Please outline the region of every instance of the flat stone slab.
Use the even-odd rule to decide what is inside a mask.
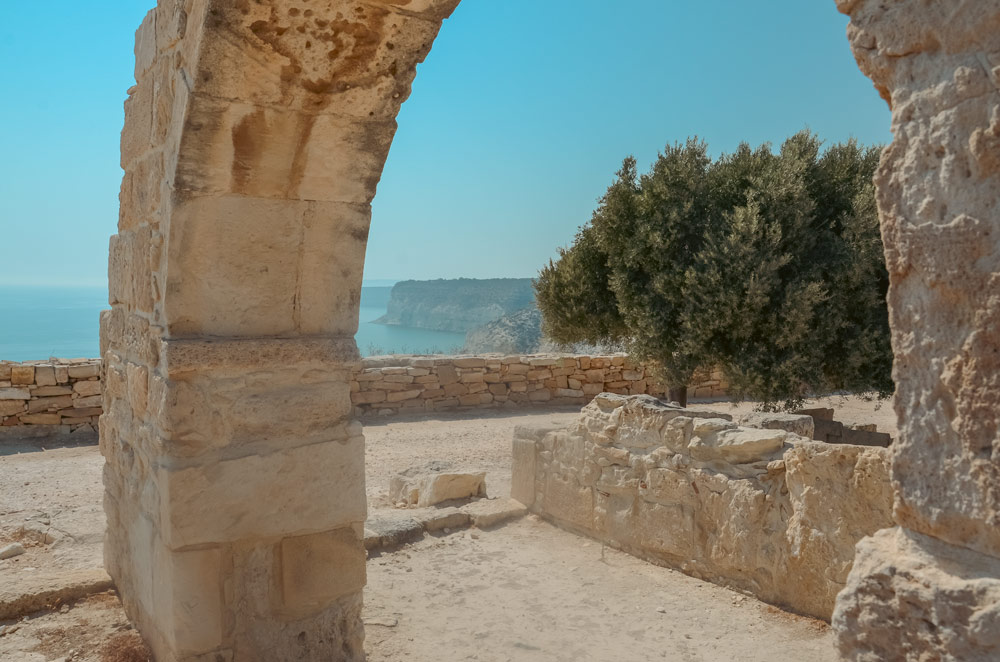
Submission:
[[[371,551],[396,547],[422,539],[425,533],[452,532],[472,526],[482,529],[490,528],[507,521],[524,516],[528,512],[525,506],[513,499],[505,498],[490,499],[482,498],[460,507],[411,509],[377,514],[366,522],[364,541],[366,550]]]
[[[394,476],[390,483],[389,495],[392,502],[423,507],[432,506],[446,501],[466,499],[486,495],[485,472],[461,472],[453,471],[450,463],[442,461],[432,461],[420,466],[410,468]]]
[[[45,572],[26,572],[20,569],[16,571],[2,567],[0,571],[0,620],[14,619],[26,614],[46,609],[55,603],[71,601],[113,588],[112,580],[104,569],[68,570]]]
[[[421,539],[424,533],[424,528],[423,524],[408,514],[386,514],[367,520],[365,524],[364,543],[366,550],[371,550],[394,547]]]
[[[527,512],[527,508],[519,502],[513,499],[481,499],[462,507],[462,511],[466,512],[471,518],[473,526],[482,529],[492,527],[504,522],[524,516]]]

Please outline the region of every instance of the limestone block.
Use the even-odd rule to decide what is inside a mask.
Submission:
[[[209,194],[235,193],[266,198],[295,199],[366,204],[372,200],[396,128],[395,121],[361,122],[341,116],[298,111],[277,106],[270,107],[213,98],[196,93],[189,100],[184,136],[181,142],[175,186],[180,190]]]
[[[419,521],[427,532],[436,532],[445,529],[457,529],[466,527],[471,524],[472,519],[468,513],[453,507],[435,508],[428,508],[421,512],[413,512],[413,517]]]
[[[808,439],[813,439],[814,423],[812,416],[804,415],[777,413],[754,412],[740,417],[739,424],[746,427],[763,429],[784,430]]]
[[[216,548],[183,552],[173,552],[158,544],[155,552],[155,561],[152,567],[153,579],[152,592],[158,628],[171,649],[186,654],[196,654],[213,650],[221,646],[223,634],[222,574],[220,550]]]
[[[65,386],[44,386],[36,388],[30,390],[31,395],[37,397],[46,397],[68,395],[72,395],[74,391],[72,388]]]
[[[506,521],[520,517],[527,513],[526,507],[514,499],[503,499],[499,498],[485,499],[476,500],[462,507],[462,511],[470,517],[473,526],[482,529],[494,527]]]
[[[858,543],[856,558],[845,589],[838,600],[833,619],[838,648],[845,659],[858,660],[995,660],[1000,652],[1000,560],[943,542],[899,527],[882,530]]]
[[[448,365],[443,365],[438,367],[437,372],[440,383],[444,386],[452,385],[459,381],[459,376],[455,367]]]
[[[0,399],[0,416],[8,416],[21,413],[26,411],[26,400],[4,400]]]
[[[74,384],[72,391],[81,396],[87,396],[100,395],[102,392],[102,386],[100,381],[79,381]],[[53,375],[53,384],[54,382],[54,373]]]
[[[456,358],[452,360],[452,365],[458,368],[485,368],[486,364],[485,359],[477,357],[468,357],[466,358]]]
[[[47,411],[57,411],[61,409],[73,407],[74,403],[72,396],[55,396],[53,397],[47,397],[37,398],[29,401],[27,409],[29,413],[33,413]]]
[[[588,531],[593,527],[594,519],[594,494],[592,488],[581,485],[575,478],[558,474],[550,470],[545,477],[543,509],[545,513],[572,526]]]
[[[88,364],[86,365],[73,365],[68,367],[68,374],[71,379],[88,379],[94,377],[99,377],[100,373],[100,364]]]
[[[522,428],[516,428],[512,444],[512,464],[511,497],[530,508],[535,503],[536,483],[536,441],[532,438],[524,438],[521,434]]]
[[[693,458],[704,461],[721,460],[736,464],[758,461],[780,450],[786,441],[787,433],[780,430],[765,430],[733,427],[725,428],[721,419],[709,419],[705,421],[695,421],[693,435],[689,444],[689,452]]]
[[[352,527],[343,527],[329,532],[286,538],[281,541],[281,560],[282,600],[284,608],[296,612],[310,612],[323,608],[334,600],[361,590],[366,581],[364,546]]]
[[[853,563],[855,545],[863,538],[893,525],[892,510],[893,498],[889,470],[889,454],[886,449],[814,442],[795,443],[783,456],[791,512],[785,533],[788,546],[787,578],[800,588],[795,607],[806,613],[831,614],[837,594],[844,586]]]
[[[55,366],[45,365],[47,366],[36,366],[35,368],[34,383],[40,387],[47,387],[56,385],[57,381],[56,382]]]
[[[18,417],[18,419],[22,424],[29,425],[59,425],[61,421],[60,413],[36,413],[34,414],[23,414]]]
[[[254,455],[175,470],[161,469],[157,472],[156,481],[160,494],[160,516],[161,534],[166,544],[174,549],[195,545],[226,542],[249,537],[285,536],[320,530],[331,530],[352,522],[361,522],[365,519],[364,462],[363,438],[355,437],[344,441],[336,440],[279,450],[264,456]],[[246,517],[247,504],[253,503],[253,517]]]
[[[103,396],[99,395],[94,396],[80,397],[72,401],[72,406],[79,408],[87,408],[101,406],[103,402]]]
[[[35,367],[28,365],[15,365],[11,367],[11,375],[10,380],[12,385],[29,385],[34,383],[35,375]]]
[[[358,295],[371,208],[335,203],[275,200],[232,196],[221,196],[181,200],[174,208],[170,227],[167,289],[172,293],[163,304],[169,330],[175,335],[262,336],[337,334],[352,336],[356,332]],[[245,258],[260,252],[266,246],[270,262],[262,265]]]
[[[404,401],[419,397],[423,393],[423,389],[410,389],[410,390],[391,392],[387,393],[386,401],[391,403]]]
[[[457,4],[457,0],[422,1],[425,12],[410,11],[409,2],[403,11],[397,11],[396,2],[373,5],[347,0],[328,9],[317,9],[317,15],[286,11],[292,3],[281,3],[281,11],[261,5],[242,12],[227,3],[212,3],[211,19],[204,18],[197,24],[202,36],[197,68],[190,73],[198,92],[217,98],[245,100],[256,105],[316,110],[367,120],[393,119],[409,93],[417,62],[424,60],[440,27],[440,22]],[[340,17],[347,17],[334,34],[352,35],[332,57],[325,48],[308,48],[305,44],[322,43],[328,33],[326,26]],[[245,62],[245,67],[229,67],[233,61]],[[324,21],[320,28],[316,18]]]
[[[695,543],[696,527],[693,511],[679,504],[661,504],[642,501],[637,504],[637,512],[634,522],[634,529],[631,533],[640,548],[657,556],[678,563],[695,557]]]
[[[364,547],[368,550],[396,547],[422,538],[424,534],[424,527],[423,523],[408,513],[404,514],[382,514],[365,522],[364,539]]]
[[[233,651],[233,660],[256,660],[272,662],[297,662],[303,660],[341,660],[359,662],[364,659],[360,591],[345,595],[325,605],[307,609],[288,609],[283,604],[282,586],[284,580],[281,559],[282,545],[267,541],[248,540],[233,545],[232,572],[233,581],[227,582],[227,630]],[[203,662],[216,662],[213,655]]]
[[[466,473],[453,471],[450,463],[442,461],[432,461],[420,466],[412,467],[397,474],[390,480],[389,497],[393,503],[405,503],[422,507],[428,507],[445,501],[486,495],[485,472]]]
[[[351,392],[351,403],[360,405],[367,404],[372,404],[386,401],[387,397],[387,393],[384,391],[364,391],[360,392]]]

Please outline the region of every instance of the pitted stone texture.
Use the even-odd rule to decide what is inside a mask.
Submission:
[[[836,627],[842,653],[849,659],[879,659],[883,652],[896,659],[998,659],[1000,642],[996,635],[996,597],[986,597],[980,589],[1000,575],[1000,417],[1000,218],[997,214],[1000,177],[1000,0],[969,0],[950,2],[838,0],[838,8],[851,17],[848,33],[857,62],[892,108],[893,143],[885,150],[875,180],[890,282],[888,301],[894,353],[895,404],[901,437],[892,445],[892,477],[895,494],[895,520],[904,528],[863,542],[849,587],[839,596]],[[977,562],[959,547],[992,557]]]
[[[625,397],[603,393],[584,409],[578,423],[565,430],[532,431],[520,428],[515,432],[513,478],[519,500],[536,513],[642,557],[671,566],[695,576],[748,591],[766,601],[816,617],[830,619],[836,594],[844,587],[858,540],[892,523],[887,450],[815,442],[781,430],[742,428],[712,412],[693,412],[643,396]]]
[[[1000,647],[1000,562],[994,557],[973,552],[896,526],[859,542],[854,568],[849,577],[847,587],[838,601],[833,621],[838,634],[838,646],[845,659],[872,662],[884,660],[954,660],[984,662],[997,659],[996,652]]]
[[[894,446],[893,479],[897,487],[896,517],[901,525],[958,545],[1000,556],[1000,354],[1000,219],[996,212],[1000,190],[1000,160],[996,157],[1000,127],[1000,2],[995,0],[931,3],[908,0],[889,4],[870,0],[839,3],[850,16],[849,38],[862,69],[892,103],[894,140],[885,153],[875,179],[890,279],[889,304],[895,354],[896,408],[900,423],[900,439]]]

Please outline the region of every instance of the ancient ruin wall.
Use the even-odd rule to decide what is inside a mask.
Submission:
[[[626,395],[647,394],[662,396],[666,394],[666,388],[654,380],[643,367],[635,364],[623,355],[596,356],[536,355],[488,356],[404,356],[376,357],[363,360],[361,368],[352,374],[351,397],[357,416],[388,415],[429,411],[505,408],[545,405],[584,405],[600,392],[608,392]],[[688,390],[692,398],[721,398],[727,395],[727,385],[720,371],[697,375]]]
[[[351,417],[350,373],[358,358],[354,337],[372,198],[416,68],[458,0],[159,0],[136,34],[136,86],[129,90],[121,143],[122,185],[118,233],[110,240],[109,285],[112,309],[101,317],[104,400],[100,431],[108,528],[104,559],[132,619],[161,662],[177,660],[354,660],[364,658],[360,609],[366,569],[362,537],[366,512],[362,426]]]
[[[897,528],[862,541],[847,589],[840,596],[834,621],[842,654],[849,659],[946,659],[979,660],[1000,658],[1000,214],[1000,1],[838,0],[837,7],[851,18],[848,34],[857,61],[892,109],[893,142],[884,153],[875,181],[890,280],[889,303],[900,436],[893,446],[892,470]]]
[[[103,401],[99,359],[53,359],[48,361],[16,362],[0,361],[0,428],[40,426],[49,430],[54,426],[65,432],[93,432],[103,411]]]
[[[352,414],[363,418],[406,413],[561,405],[584,405],[598,393],[665,395],[666,389],[623,355],[591,356],[544,355],[426,356],[398,355],[363,359],[350,366]],[[21,363],[0,361],[0,427],[30,428],[36,433],[94,432],[102,409],[101,359],[54,359]],[[728,390],[723,376],[717,371],[696,376],[689,390],[693,398],[724,398]],[[271,413],[281,415],[280,408]]]
[[[517,429],[513,443],[512,496],[545,518],[646,559],[676,568],[696,577],[743,590],[773,604],[830,621],[837,593],[845,586],[859,539],[891,524],[892,493],[888,478],[887,449],[816,442],[783,430],[739,427],[722,414],[684,410],[646,396],[626,397],[603,393],[584,408],[578,423],[566,429]]]

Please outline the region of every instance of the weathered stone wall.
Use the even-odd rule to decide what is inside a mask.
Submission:
[[[769,603],[829,621],[837,593],[845,586],[859,540],[891,524],[892,493],[887,449],[816,442],[783,430],[739,427],[724,415],[673,407],[648,396],[625,397],[602,393],[585,407],[577,424],[567,429],[517,429],[514,436],[512,496],[546,518],[639,556],[681,570],[693,576],[746,591]]]
[[[93,431],[103,410],[103,401],[99,359],[52,359],[48,361],[14,362],[0,361],[0,427],[27,426],[60,427],[70,431]]]
[[[841,652],[847,659],[1000,660],[1000,213],[1000,1],[837,0],[838,8],[851,17],[848,34],[857,61],[892,109],[893,142],[884,152],[875,180],[890,282],[888,298],[894,354],[895,404],[901,433],[891,448],[896,528],[862,542],[848,587],[840,596],[834,621]]]
[[[598,393],[666,395],[666,389],[647,376],[646,371],[623,355],[594,356],[538,355],[508,356],[394,356],[365,358],[350,366],[353,414],[360,417],[379,416],[426,411],[489,409],[503,407],[586,404]],[[102,410],[101,359],[55,359],[21,363],[0,361],[0,426],[67,426],[67,430],[95,429]],[[725,380],[720,371],[698,375],[688,390],[694,398],[722,398],[727,395]]]
[[[623,355],[596,356],[538,355],[511,356],[487,355],[483,356],[393,356],[364,359],[360,368],[352,374],[351,399],[357,416],[386,415],[459,409],[509,408],[538,405],[583,405],[602,391],[626,395],[647,394],[663,396],[667,389],[651,378],[643,367],[635,364]],[[727,385],[720,371],[697,375],[688,391],[693,398],[726,397]]]

